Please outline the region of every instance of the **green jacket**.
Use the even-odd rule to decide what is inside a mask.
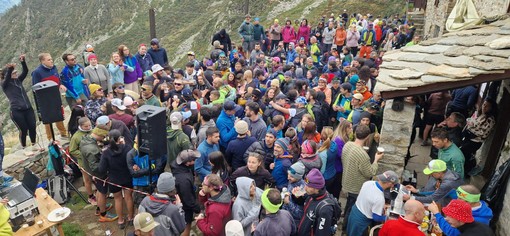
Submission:
[[[160,102],[158,97],[154,95],[149,98],[150,99],[145,100],[145,105],[150,105],[158,107],[161,107],[161,102]]]
[[[80,143],[83,137],[84,136],[88,134],[90,132],[83,132],[85,131],[77,130],[79,131],[75,132],[71,138],[69,146],[69,153],[78,160],[80,165],[83,163],[80,150]]]
[[[83,168],[88,172],[95,176],[103,179],[107,175],[104,173],[99,173],[98,169],[99,167],[100,159],[102,154],[101,149],[97,144],[97,142],[90,134],[86,134],[88,135],[83,136],[80,144],[80,150],[83,161]]]
[[[193,148],[189,138],[181,129],[177,129],[175,130],[168,127],[167,130],[167,166],[171,166],[170,165],[176,158],[179,153],[184,150],[191,149]]]

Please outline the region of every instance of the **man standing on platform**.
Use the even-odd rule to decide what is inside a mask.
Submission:
[[[54,64],[52,57],[49,53],[40,53],[38,57],[41,64],[32,72],[32,86],[40,82],[48,81],[52,81],[61,87],[59,87],[61,91],[67,91],[66,87],[60,83],[60,79],[57,67]],[[68,139],[67,131],[64,125],[63,121],[57,121],[56,125],[62,138]],[[52,132],[50,124],[45,124],[46,134],[48,140],[52,140]],[[38,109],[39,119],[41,119],[40,115],[40,111]]]

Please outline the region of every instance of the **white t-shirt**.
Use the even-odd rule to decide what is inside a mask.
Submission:
[[[356,207],[369,219],[373,219],[372,214],[374,213],[378,215],[383,215],[383,211],[385,203],[384,192],[376,185],[376,181],[366,181],[362,186],[356,202]]]

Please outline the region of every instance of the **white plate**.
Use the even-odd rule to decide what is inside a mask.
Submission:
[[[71,210],[70,209],[66,207],[61,207],[63,208],[58,208],[54,210],[48,214],[48,220],[51,222],[59,222],[63,220],[69,216],[71,212]],[[58,211],[59,212],[63,212],[63,215],[59,216],[57,216]]]

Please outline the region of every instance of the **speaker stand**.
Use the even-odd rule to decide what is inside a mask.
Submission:
[[[56,176],[60,176],[67,182],[67,186],[70,186],[72,190],[76,192],[85,203],[88,203],[87,199],[83,196],[81,192],[71,183],[71,181],[66,178],[64,173],[63,166],[59,166],[61,165],[57,158],[51,158],[52,162],[54,166]],[[52,123],[49,123],[51,136],[52,138],[52,144],[51,144],[60,157],[61,158],[63,157],[60,153],[60,149],[56,143],[55,145],[55,141],[56,141]],[[59,165],[58,167],[55,165]]]

